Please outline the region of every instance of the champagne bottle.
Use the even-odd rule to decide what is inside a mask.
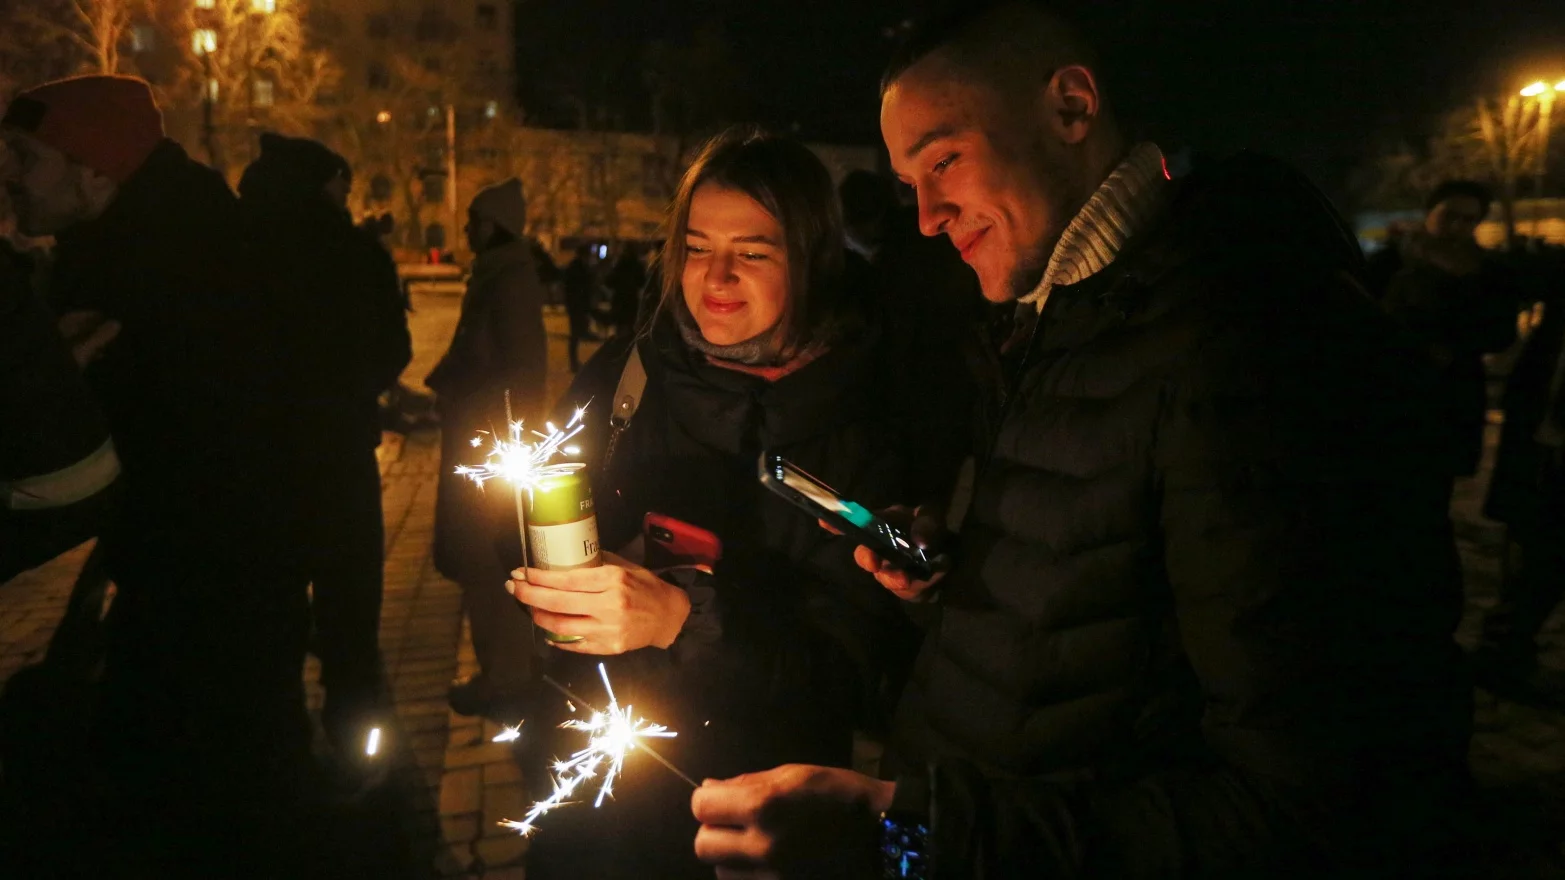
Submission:
[[[543,570],[570,570],[601,565],[598,529],[590,484],[583,470],[546,478],[526,494],[524,501],[526,513],[528,562],[531,567]],[[560,636],[542,629],[545,639],[559,643],[580,642],[581,636]]]

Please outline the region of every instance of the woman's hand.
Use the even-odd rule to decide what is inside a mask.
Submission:
[[[674,643],[690,613],[690,601],[685,591],[615,554],[603,552],[601,566],[567,571],[546,571],[532,568],[515,570],[506,588],[528,608],[535,624],[560,636],[582,636],[580,641],[550,643],[556,648],[575,652],[605,655],[620,654],[650,646],[666,649]]]

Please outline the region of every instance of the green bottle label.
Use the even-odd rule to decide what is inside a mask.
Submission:
[[[599,566],[601,562],[598,531],[590,485],[582,471],[577,471],[548,478],[526,493],[528,556],[530,565],[543,570],[567,570]],[[563,636],[539,629],[547,640],[559,643],[580,642],[581,636]]]

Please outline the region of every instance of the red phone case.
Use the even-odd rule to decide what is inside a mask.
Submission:
[[[722,550],[721,540],[713,532],[665,515],[649,512],[644,516],[645,557],[647,567],[655,570],[680,565],[713,565],[721,558]]]

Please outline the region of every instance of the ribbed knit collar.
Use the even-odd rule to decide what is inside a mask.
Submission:
[[[1100,271],[1112,263],[1126,243],[1156,214],[1168,192],[1168,175],[1162,152],[1153,142],[1137,144],[1100,186],[1071,221],[1055,248],[1039,285],[1019,302],[1033,304],[1041,312],[1052,288],[1077,283]]]

